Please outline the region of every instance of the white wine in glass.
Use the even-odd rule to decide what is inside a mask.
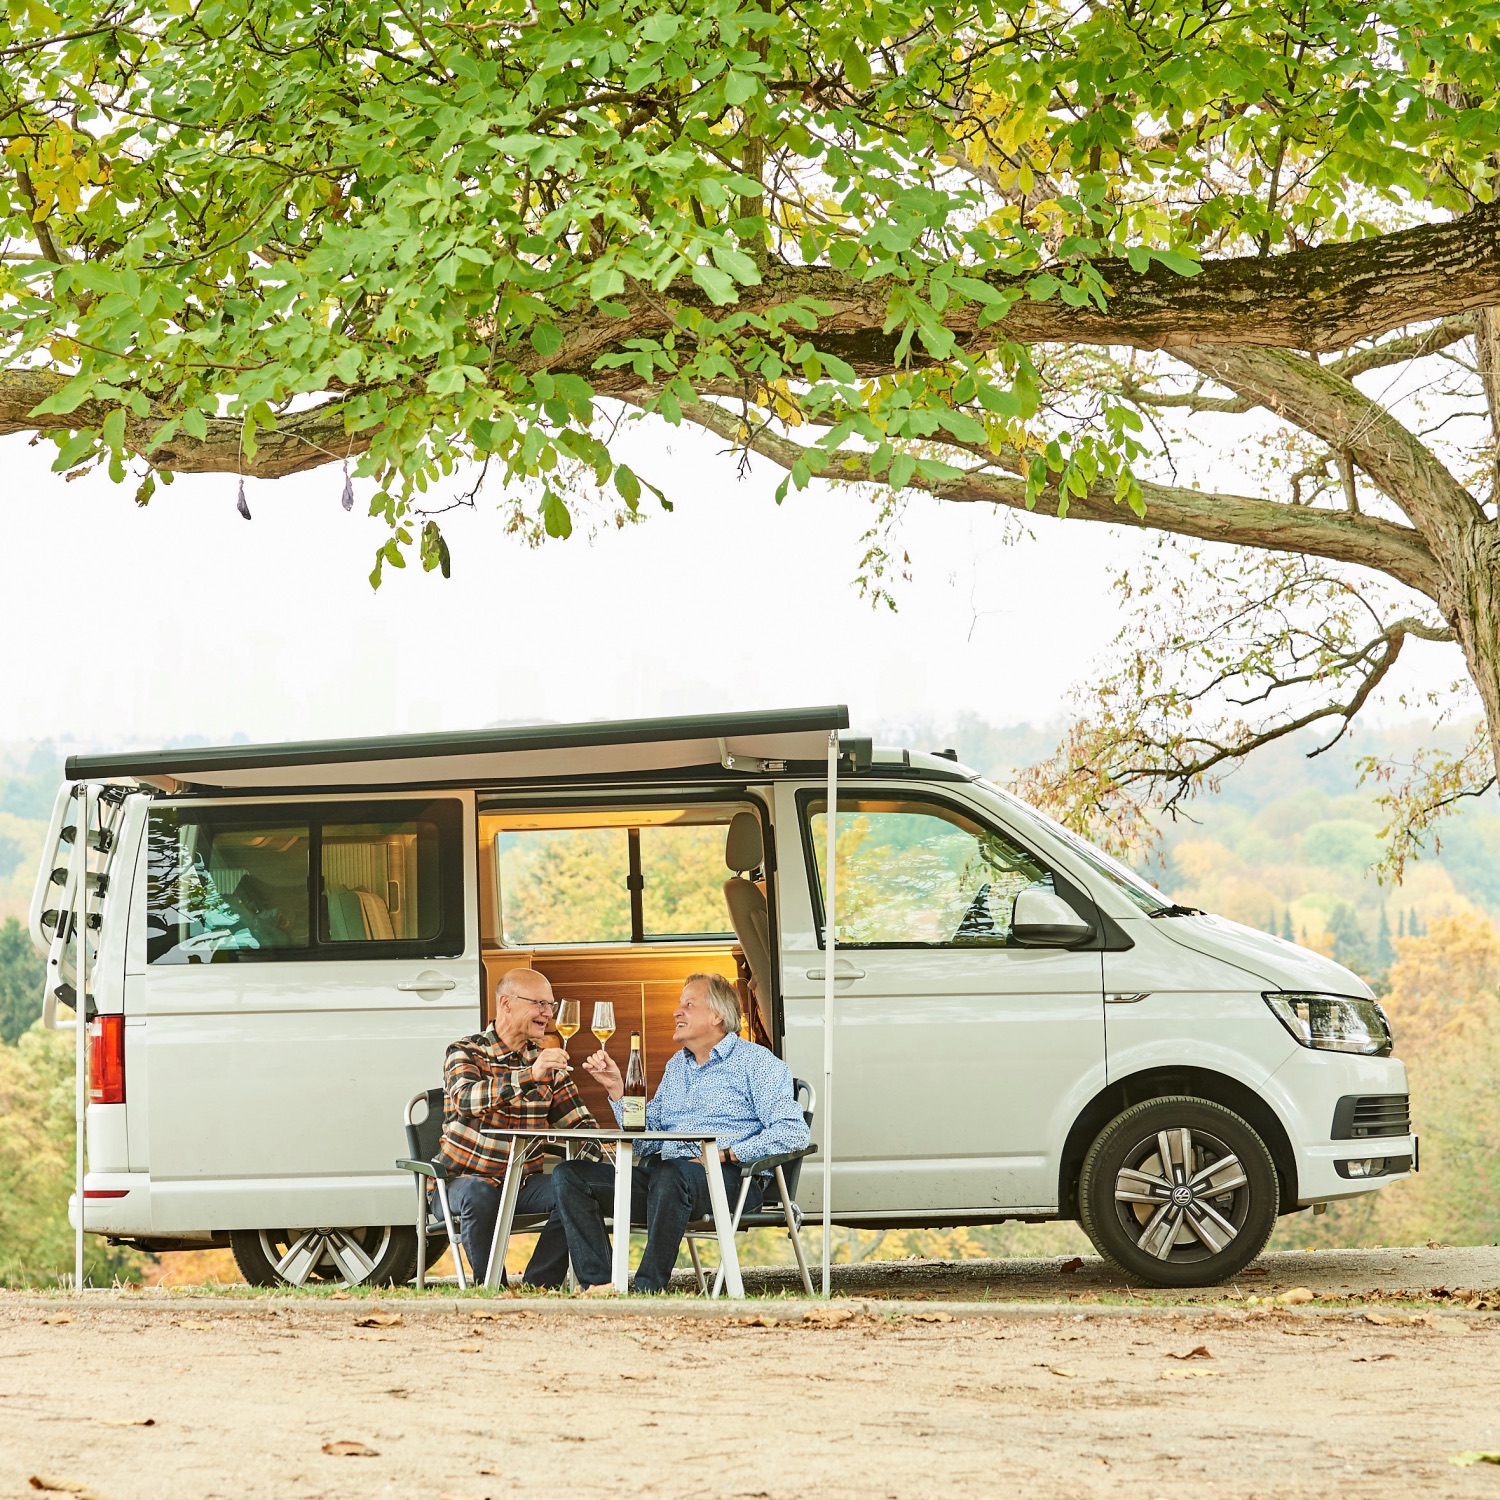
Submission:
[[[555,1028],[562,1039],[565,1053],[569,1040],[580,1030],[580,1014],[579,1003],[574,1000],[563,1000],[558,1003],[555,1024]]]
[[[603,1048],[616,1029],[612,1002],[596,1002],[593,1009],[591,1030]]]

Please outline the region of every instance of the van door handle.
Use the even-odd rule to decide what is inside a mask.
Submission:
[[[407,992],[424,992],[451,991],[457,987],[457,981],[435,974],[420,975],[416,979],[399,981],[395,986],[398,991]]]
[[[836,981],[860,979],[866,977],[866,971],[860,968],[836,962],[834,968],[834,977]],[[810,968],[805,971],[805,977],[810,980],[822,980],[826,978],[826,968]]]

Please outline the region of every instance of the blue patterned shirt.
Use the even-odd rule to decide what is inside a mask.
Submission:
[[[730,1034],[715,1045],[707,1061],[700,1066],[686,1047],[668,1061],[660,1085],[646,1108],[646,1129],[668,1131],[712,1131],[722,1148],[732,1149],[741,1163],[802,1149],[809,1144],[809,1130],[795,1096],[791,1072],[784,1061],[766,1048]],[[659,1151],[667,1159],[692,1159],[700,1153],[694,1143],[641,1141],[633,1148],[638,1158]],[[622,1101],[610,1101],[617,1121],[622,1118]]]

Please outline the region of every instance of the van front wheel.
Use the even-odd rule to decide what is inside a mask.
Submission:
[[[257,1286],[344,1284],[401,1285],[415,1276],[416,1243],[414,1230],[406,1225],[360,1228],[263,1229],[230,1232],[231,1245],[237,1265],[248,1283]]]
[[[1135,1281],[1162,1287],[1206,1286],[1223,1282],[1239,1272],[1261,1252],[1274,1226],[1278,1208],[1278,1182],[1272,1158],[1262,1139],[1245,1120],[1219,1104],[1186,1096],[1154,1099],[1128,1108],[1108,1124],[1090,1147],[1080,1171],[1078,1194],[1081,1224],[1102,1256]]]

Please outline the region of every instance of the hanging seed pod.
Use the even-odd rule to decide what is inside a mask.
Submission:
[[[355,498],[350,476],[346,468],[344,475],[344,483],[341,498],[342,508],[347,512],[352,512]]]
[[[244,481],[242,477],[239,482],[236,506],[238,513],[247,521],[251,519],[251,513],[246,500]]]

